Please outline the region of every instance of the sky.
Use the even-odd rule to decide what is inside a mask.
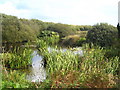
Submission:
[[[0,13],[4,13],[4,14],[17,16],[19,18],[33,19],[37,19],[48,22],[52,22],[59,23],[77,25],[93,25],[99,23],[107,23],[116,26],[118,22],[118,4],[119,0],[0,0]]]

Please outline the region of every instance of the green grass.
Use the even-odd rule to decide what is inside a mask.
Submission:
[[[84,45],[83,48],[84,52],[84,56],[81,57],[77,55],[72,54],[71,51],[67,50],[69,51],[63,53],[61,48],[57,47],[54,48],[60,51],[52,51],[50,54],[47,50],[48,46],[47,43],[42,40],[39,40],[37,46],[38,44],[38,50],[39,48],[40,52],[44,57],[44,60],[46,60],[47,64],[46,68],[48,76],[47,75],[47,79],[43,82],[37,83],[27,82],[29,81],[25,80],[25,74],[23,74],[15,70],[5,71],[6,69],[4,66],[3,78],[2,87],[5,88],[113,88],[117,87],[118,76],[116,72],[118,69],[119,62],[118,64],[119,57],[118,56],[110,57],[106,57],[106,49],[97,46],[93,46],[89,47],[89,45]],[[13,61],[12,64],[14,61],[13,59]]]
[[[32,50],[30,49],[25,48],[21,50],[20,48],[15,48],[13,51],[4,53],[1,54],[2,62],[3,66],[7,67],[8,68],[15,69],[24,68],[28,67],[26,66],[31,64],[31,60],[32,56],[31,57]]]
[[[112,79],[117,78],[117,74],[116,72],[118,69],[118,63],[119,57],[116,56],[116,57],[109,58],[105,57],[106,50],[100,47],[96,46],[92,46],[92,48],[91,49],[88,45],[84,45],[83,49],[84,51],[84,56],[82,57],[76,56],[78,55],[73,55],[72,53],[68,51],[64,53],[60,52],[61,50],[61,48],[59,52],[55,51],[54,51],[51,53],[49,53],[46,49],[42,51],[44,58],[47,62],[47,68],[49,75],[49,77],[52,81],[52,87],[61,87],[65,88],[67,87],[71,87],[71,85],[72,83],[73,87],[81,87],[104,88],[109,88],[114,87],[115,84],[116,86],[116,82],[112,80]],[[109,76],[110,74],[113,78],[111,79]],[[68,80],[67,77],[67,76],[70,76]],[[77,85],[78,86],[75,86],[73,85]],[[95,83],[96,81],[97,83],[97,84]],[[58,49],[60,48],[55,48]],[[112,83],[113,82],[115,83]]]

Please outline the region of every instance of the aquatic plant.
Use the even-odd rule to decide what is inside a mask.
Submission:
[[[73,54],[70,50],[69,50],[65,52],[60,48],[56,46],[50,53],[48,50],[48,44],[41,40],[39,41],[38,42],[38,49],[39,49],[41,54],[44,58],[42,59],[46,60],[46,68],[48,76],[47,76],[46,80],[42,82],[36,83],[27,82],[22,79],[22,75],[20,73],[19,75],[14,72],[16,71],[10,71],[10,73],[5,75],[7,76],[3,76],[3,87],[13,87],[15,88],[20,87],[27,88],[25,87],[34,88],[115,88],[113,87],[117,88],[118,74],[117,76],[116,70],[118,70],[118,66],[119,64],[118,62],[119,58],[118,56],[112,57],[106,57],[106,49],[98,46],[91,45],[85,44],[82,49],[84,50],[84,55],[80,57],[81,56]],[[7,83],[6,80],[10,80],[9,81],[10,84]],[[15,79],[17,76],[17,82],[16,79]],[[21,81],[20,79],[21,76]],[[12,80],[11,78],[12,76]],[[23,84],[22,82],[23,80]],[[9,56],[9,53],[8,54]],[[11,53],[10,54],[11,56]],[[4,58],[5,60],[5,57]],[[8,61],[8,58],[7,59]]]
[[[25,68],[29,65],[31,64],[31,60],[32,56],[31,57],[32,50],[30,49],[24,48],[24,49],[20,51],[20,48],[17,48],[16,50],[15,48],[13,52],[8,52],[10,53],[6,52],[8,53],[3,53],[1,54],[2,58],[2,62],[4,66],[12,69],[16,69]]]

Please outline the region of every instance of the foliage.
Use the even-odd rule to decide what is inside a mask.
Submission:
[[[54,24],[48,27],[47,30],[49,30],[54,31],[59,33],[60,37],[63,37],[69,35],[74,34],[76,30],[75,31],[74,26],[69,25],[65,24],[57,23],[58,24]]]
[[[49,45],[53,45],[58,43],[59,41],[59,34],[56,32],[44,30],[45,31],[41,31],[40,35],[37,37],[41,40],[45,40],[43,41],[45,42]],[[41,43],[42,45],[42,42]]]
[[[3,42],[13,42],[11,43],[26,41],[32,41],[36,39],[37,37],[38,32],[39,34],[39,29],[38,25],[33,22],[29,20],[23,19],[18,19],[17,17],[8,15],[2,14],[3,18],[1,19],[3,20],[2,23],[2,38]]]
[[[61,45],[68,46],[74,46],[79,39],[81,37],[78,35],[69,35],[63,38],[62,39],[61,43],[63,44]]]
[[[39,39],[41,40],[37,40],[37,47],[42,53],[42,51],[47,49],[48,45],[47,42],[43,41],[45,40]]]
[[[53,74],[54,73],[59,72],[57,71],[63,70],[63,74],[67,72],[68,71],[77,70],[78,68],[78,60],[77,56],[73,54],[69,51],[63,53],[61,49],[59,51],[53,51],[50,53],[46,51],[45,50],[44,57],[44,58],[47,62],[47,68],[48,72]],[[57,50],[57,48],[55,49]]]
[[[84,51],[84,56],[80,57],[78,56],[80,55],[72,55],[74,54],[70,51],[62,52],[62,49],[56,47],[50,54],[47,49],[48,48],[46,43],[46,47],[43,45],[44,46],[40,48],[39,49],[44,57],[44,61],[45,59],[47,62],[46,69],[48,73],[48,77],[47,78],[44,82],[34,83],[29,82],[24,79],[25,75],[23,75],[15,71],[12,71],[8,72],[9,74],[4,73],[3,80],[2,85],[3,83],[3,88],[7,87],[8,88],[112,88],[116,86],[117,84],[115,80],[115,79],[119,79],[115,76],[117,76],[116,71],[118,67],[119,63],[118,64],[119,57],[115,56],[116,57],[109,58],[105,57],[106,50],[103,49],[103,48],[96,46],[89,47],[89,45],[84,45],[83,49]],[[5,82],[8,81],[10,82]]]
[[[5,88],[26,88],[30,87],[30,83],[29,85],[27,81],[25,78],[25,74],[23,74],[19,72],[14,70],[15,71],[10,70],[9,72],[4,69],[3,68],[2,82],[2,86],[3,90]]]
[[[86,36],[88,32],[89,31],[77,31],[77,33],[75,34],[80,35],[80,38],[86,38]]]
[[[96,72],[100,73],[99,72],[111,74],[109,73],[116,74],[117,74],[116,71],[118,68],[119,63],[118,65],[118,63],[119,57],[115,56],[116,57],[109,58],[105,57],[106,50],[103,49],[103,48],[96,46],[97,47],[92,46],[91,50],[88,45],[85,45],[85,49],[87,50],[84,50],[84,57],[82,58],[83,60],[82,59],[83,62],[81,64],[82,71],[85,71],[86,73],[92,71]]]
[[[80,25],[82,26],[78,26],[80,31],[88,31],[92,29],[93,27],[89,25]]]
[[[69,35],[61,39],[61,41],[62,45],[69,46],[75,46],[73,47],[78,46],[82,46],[82,43],[83,45],[86,41],[86,39],[87,31],[77,31],[76,34],[72,35]]]
[[[14,49],[14,51],[9,53],[2,53],[2,61],[3,65],[9,68],[14,69],[26,68],[28,64],[29,66],[31,64],[31,60],[32,56],[31,57],[32,50],[30,49],[26,49],[26,47],[23,51],[22,49],[21,52],[18,53],[17,51],[21,51],[20,50],[20,48],[16,48],[18,49]]]
[[[82,44],[86,43],[86,38],[80,38],[75,44],[75,46],[82,46]]]
[[[55,50],[50,53],[46,50],[48,49],[40,50],[41,52],[42,50],[42,55],[44,56],[44,60],[48,61],[47,62],[47,66],[46,69],[49,73],[48,79],[49,78],[52,85],[50,85],[51,87],[56,88],[60,87],[64,88],[75,87],[79,87],[96,88],[110,88],[114,87],[117,83],[113,80],[118,77],[116,77],[119,63],[118,64],[119,57],[115,56],[116,57],[109,58],[105,57],[106,50],[103,49],[103,48],[96,46],[89,47],[89,45],[84,45],[83,49],[84,51],[84,56],[82,57],[76,56],[78,55],[73,55],[70,51],[62,52],[61,52],[62,50],[56,47]],[[110,74],[113,77],[109,77]],[[39,49],[41,49],[40,47]],[[97,85],[96,83],[97,81]]]
[[[116,27],[114,27],[110,25],[102,23],[92,26],[86,26],[88,25],[80,26],[70,25],[57,23],[57,24],[53,23],[45,22],[35,19],[28,20],[26,19],[18,19],[17,17],[3,14],[3,20],[2,24],[3,28],[3,42],[21,42],[25,40],[29,40],[32,41],[37,39],[37,48],[40,52],[46,62],[46,69],[48,74],[47,79],[43,82],[36,83],[28,82],[25,78],[26,75],[18,71],[20,70],[10,70],[12,69],[16,69],[25,68],[28,66],[27,65],[31,64],[31,56],[32,50],[28,48],[26,48],[22,50],[19,48],[14,50],[13,52],[1,53],[1,55],[3,66],[3,75],[2,88],[110,88],[117,87],[118,74],[118,70],[120,55],[119,43],[116,38],[117,36],[117,32]],[[54,50],[50,52],[48,51],[48,47],[57,43],[61,37],[64,38],[65,42],[69,45],[73,41],[75,45],[82,45],[83,55],[83,56],[76,55],[72,53],[72,50],[76,50],[74,49],[68,50],[64,52],[63,52],[62,48],[59,48],[54,46]],[[83,44],[86,40],[86,33],[87,35],[87,40],[90,44],[91,42],[94,43],[90,45],[84,44]],[[102,48],[101,46],[109,46],[112,45],[112,47]]]
[[[87,37],[87,41],[90,43],[92,43],[102,46],[109,46],[113,45],[113,42],[114,44],[116,37],[117,39],[117,31],[116,27],[115,27],[111,25],[109,25],[105,23],[102,23],[94,25],[92,30],[88,31]]]

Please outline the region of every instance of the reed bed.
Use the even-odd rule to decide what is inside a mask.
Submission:
[[[47,79],[43,81],[45,82],[33,83],[26,80],[25,79],[25,74],[23,74],[15,70],[6,70],[6,67],[4,67],[5,62],[11,64],[11,68],[14,67],[19,67],[17,66],[12,66],[11,62],[14,65],[18,65],[16,64],[20,61],[19,60],[23,62],[19,65],[22,66],[27,65],[23,63],[24,61],[30,59],[30,55],[29,55],[31,51],[27,50],[24,50],[22,54],[4,53],[3,54],[2,56],[4,56],[3,59],[4,62],[3,67],[3,76],[2,87],[5,88],[118,88],[118,75],[117,71],[118,71],[119,62],[118,62],[120,58],[118,56],[110,57],[106,57],[106,49],[96,46],[90,46],[86,44],[83,47],[84,55],[82,56],[76,55],[74,54],[70,51],[69,50],[65,52],[62,51],[62,48],[55,46],[53,51],[49,52],[47,48],[48,48],[49,45],[43,40],[41,40],[37,42],[37,47],[47,64],[46,63]],[[15,58],[12,57],[14,56]],[[6,61],[8,60],[9,62]]]

